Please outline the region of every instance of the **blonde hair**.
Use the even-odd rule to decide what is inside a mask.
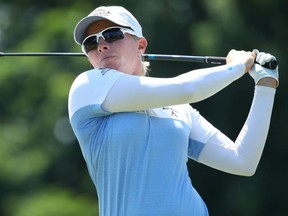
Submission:
[[[148,73],[150,69],[149,66],[150,66],[150,62],[149,62],[142,60],[141,64],[142,68],[142,72],[143,76],[148,76]]]
[[[150,66],[150,62],[144,60],[143,56],[141,60],[141,65],[142,75],[144,76],[148,76],[148,73],[150,69],[149,66]],[[134,35],[132,35],[132,36],[137,42],[140,38]]]

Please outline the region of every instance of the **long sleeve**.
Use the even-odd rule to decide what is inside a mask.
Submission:
[[[272,111],[276,89],[262,86],[256,86],[252,103],[248,116],[235,142],[232,141],[222,133],[219,131],[209,139],[199,156],[199,162],[200,162],[217,169],[234,174],[250,176],[254,174],[260,160],[265,144],[268,133]]]
[[[211,96],[218,92],[245,74],[245,67],[242,63],[234,64],[236,63],[226,65],[191,71],[172,78],[160,78],[142,77],[130,75],[123,75],[116,81],[107,94],[102,106],[106,110],[112,112],[135,111],[165,106],[198,102]]]

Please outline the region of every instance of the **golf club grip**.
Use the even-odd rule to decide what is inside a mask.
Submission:
[[[266,63],[263,65],[262,66],[268,69],[272,69],[272,70],[277,68],[278,65],[277,60],[273,60],[271,61],[270,61]]]
[[[206,56],[196,56],[176,55],[172,55],[152,54],[144,54],[141,56],[145,59],[143,60],[156,60],[173,61],[192,62],[206,63],[213,64],[221,65],[226,64],[226,57],[222,57]],[[268,62],[263,65],[262,66],[268,69],[276,69],[278,65],[277,60],[273,60]]]
[[[224,57],[205,57],[206,59],[206,63],[217,64],[226,64],[226,58]],[[260,65],[268,69],[272,69],[272,70],[277,68],[278,65],[277,60],[274,59],[268,62],[263,65]],[[256,64],[260,64],[259,63],[255,61]]]

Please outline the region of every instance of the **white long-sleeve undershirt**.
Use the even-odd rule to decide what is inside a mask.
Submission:
[[[220,131],[210,138],[210,139],[206,144],[199,157],[199,162],[203,163],[209,166],[232,174],[250,176],[254,174],[259,163],[263,151],[267,136],[274,102],[275,89],[273,88],[261,86],[255,86],[253,101],[247,118],[235,142],[232,141]]]
[[[120,77],[110,89],[102,105],[103,108],[111,112],[122,112],[143,110],[153,108],[172,105],[198,102],[211,96],[224,88],[243,75],[245,71],[245,66],[239,63],[237,64],[231,64],[203,69],[194,70],[172,78],[156,78],[127,75]]]
[[[133,76],[121,77],[112,88],[108,94],[104,102],[103,106],[110,111],[114,112],[125,111],[132,111],[181,103],[191,103],[199,101],[209,97],[222,89],[243,75],[244,70],[243,65],[231,66],[227,65],[221,67],[192,71],[171,79],[151,78],[144,77],[138,78]],[[274,99],[275,89],[266,87],[256,86],[250,112],[246,121],[235,142],[231,140],[220,131],[209,140],[199,157],[199,162],[203,163],[217,169],[234,174],[249,176],[254,174],[260,160],[266,140],[268,132]]]
[[[245,73],[245,67],[241,64],[230,64],[226,65],[204,69],[196,70],[171,78],[160,78],[142,77],[124,74],[117,72],[110,71],[106,79],[115,79],[112,86],[103,87],[109,88],[102,98],[101,90],[94,85],[93,79],[98,79],[95,75],[84,73],[77,78],[70,92],[71,97],[69,101],[69,113],[70,117],[78,110],[86,106],[100,102],[102,109],[112,113],[117,112],[130,112],[180,104],[191,103],[206,99],[227,86],[240,77]],[[198,161],[214,168],[230,173],[249,176],[254,173],[259,162],[264,147],[268,132],[274,99],[275,89],[256,85],[253,100],[248,117],[235,142],[231,141],[228,137],[219,131],[212,136],[206,143],[199,156]],[[101,98],[95,98],[95,95],[101,95]],[[207,120],[201,116],[203,122]]]

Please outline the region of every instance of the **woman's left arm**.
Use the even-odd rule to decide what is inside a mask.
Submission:
[[[268,133],[272,111],[275,93],[275,88],[257,85],[255,88],[252,104],[247,118],[235,142],[231,141],[229,138],[219,131],[212,136],[206,143],[198,157],[198,161],[212,167],[232,174],[250,176],[254,174],[260,160],[264,147]]]

